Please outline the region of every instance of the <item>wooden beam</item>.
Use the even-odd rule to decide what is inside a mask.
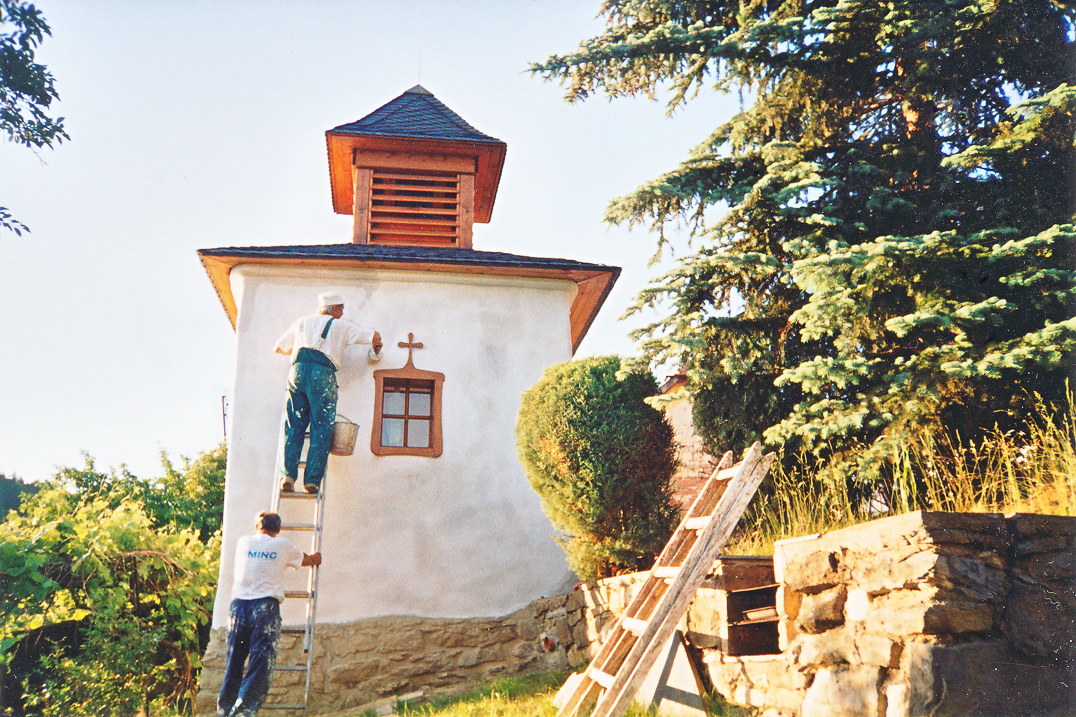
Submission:
[[[373,170],[366,168],[353,167],[353,181],[354,185],[353,200],[353,236],[352,243],[365,244],[369,243],[371,192]]]
[[[457,247],[467,249],[472,248],[472,231],[474,216],[475,186],[474,175],[466,174],[460,174],[459,179],[458,216],[458,232]]]
[[[403,151],[375,151],[355,149],[353,156],[353,166],[380,169],[418,170],[435,171],[456,174],[473,174],[476,168],[474,158],[465,156],[428,154]]]

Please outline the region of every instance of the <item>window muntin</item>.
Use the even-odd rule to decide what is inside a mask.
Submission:
[[[432,398],[435,386],[432,380],[397,378],[386,378],[383,384],[381,422],[381,447],[430,449],[432,413]]]

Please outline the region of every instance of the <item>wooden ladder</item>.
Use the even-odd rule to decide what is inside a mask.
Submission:
[[[594,705],[593,717],[621,717],[693,599],[697,590],[717,559],[774,460],[774,454],[762,455],[758,442],[750,447],[742,461],[732,466],[732,452],[725,454],[655,563],[635,597],[615,624],[603,646],[587,668],[570,696],[558,713],[558,717],[580,717]]]
[[[305,622],[302,626],[282,626],[281,634],[303,634],[303,648],[306,664],[294,665],[275,664],[272,672],[301,672],[305,674],[302,704],[263,704],[261,710],[279,710],[306,711],[309,703],[314,650],[313,646],[318,590],[319,566],[311,566],[305,590],[285,590],[285,599],[301,599],[306,601]],[[310,548],[307,553],[320,552],[327,476],[322,479],[320,489],[316,495],[306,493],[301,484],[297,483],[296,492],[284,492],[277,489],[272,502],[272,511],[281,514],[281,501],[297,506],[313,501],[313,523],[289,521],[282,515],[281,533],[310,533]],[[299,462],[300,478],[305,470],[305,462]]]

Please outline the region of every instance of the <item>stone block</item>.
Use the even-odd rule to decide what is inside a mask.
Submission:
[[[1076,517],[1026,513],[1015,513],[1007,516],[1008,524],[1018,538],[1036,535],[1057,535],[1076,536]]]
[[[866,590],[857,587],[849,589],[845,603],[845,618],[847,622],[860,622],[866,619],[870,609],[870,597]]]
[[[894,668],[898,666],[902,648],[902,643],[888,638],[867,633],[857,633],[854,638],[855,656],[855,662],[859,664],[890,668]]]
[[[867,666],[824,668],[817,671],[811,684],[808,688],[801,707],[801,717],[877,717],[882,701],[880,693],[884,672],[878,668]]]
[[[1066,550],[1069,545],[1069,537],[1065,535],[1048,535],[1044,536],[1035,536],[1017,539],[1015,547],[1015,554],[1020,557],[1036,553],[1062,551]]]
[[[1002,621],[1002,630],[1013,646],[1021,652],[1034,657],[1076,660],[1076,614],[1067,607],[1061,596],[1049,586],[1039,583],[1017,580],[1010,592]]]
[[[830,588],[842,581],[841,566],[842,549],[835,545],[833,550],[825,549],[826,540],[818,539],[775,545],[775,567],[781,565],[779,581],[788,588],[799,592],[808,593],[816,592]]]
[[[796,626],[799,631],[809,634],[815,634],[822,633],[844,624],[844,607],[847,594],[845,586],[841,585],[818,593],[804,595],[797,613]]]
[[[794,663],[800,665],[827,666],[849,664],[856,662],[856,651],[852,631],[845,627],[839,627],[820,634],[802,634],[797,637],[790,646],[789,652]]]
[[[869,611],[863,624],[868,632],[885,635],[950,634],[988,632],[994,628],[994,607],[990,604],[959,600],[948,600],[941,597],[937,589],[928,587],[920,590],[900,590],[877,596],[871,600]]]
[[[1025,575],[1034,580],[1041,581],[1067,582],[1076,580],[1076,549],[1061,552],[1047,553],[1038,553],[1028,556],[1017,563],[1014,572]]]
[[[887,692],[888,703],[886,717],[1007,717],[1058,714],[1068,714],[1069,689],[1064,685],[1070,678],[1056,663],[1031,661],[1011,651],[1004,642],[995,641],[948,646],[943,646],[914,642],[905,646],[899,670],[891,679]]]

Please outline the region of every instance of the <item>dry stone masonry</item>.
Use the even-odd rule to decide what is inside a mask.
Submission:
[[[709,687],[733,703],[755,708],[765,717],[1076,717],[1076,518],[1038,515],[962,514],[919,512],[880,520],[823,535],[779,542],[772,557],[722,557],[697,593],[681,624],[689,653]],[[642,582],[643,573],[579,585],[573,593],[541,599],[503,618],[459,619],[391,617],[317,626],[311,714],[334,713],[384,698],[422,691],[427,696],[448,694],[507,675],[541,671],[581,669],[587,665]],[[211,715],[223,667],[224,630],[219,630],[206,653],[197,713]],[[278,675],[269,700],[289,704],[303,687]],[[284,637],[280,661],[300,662],[301,645]]]

